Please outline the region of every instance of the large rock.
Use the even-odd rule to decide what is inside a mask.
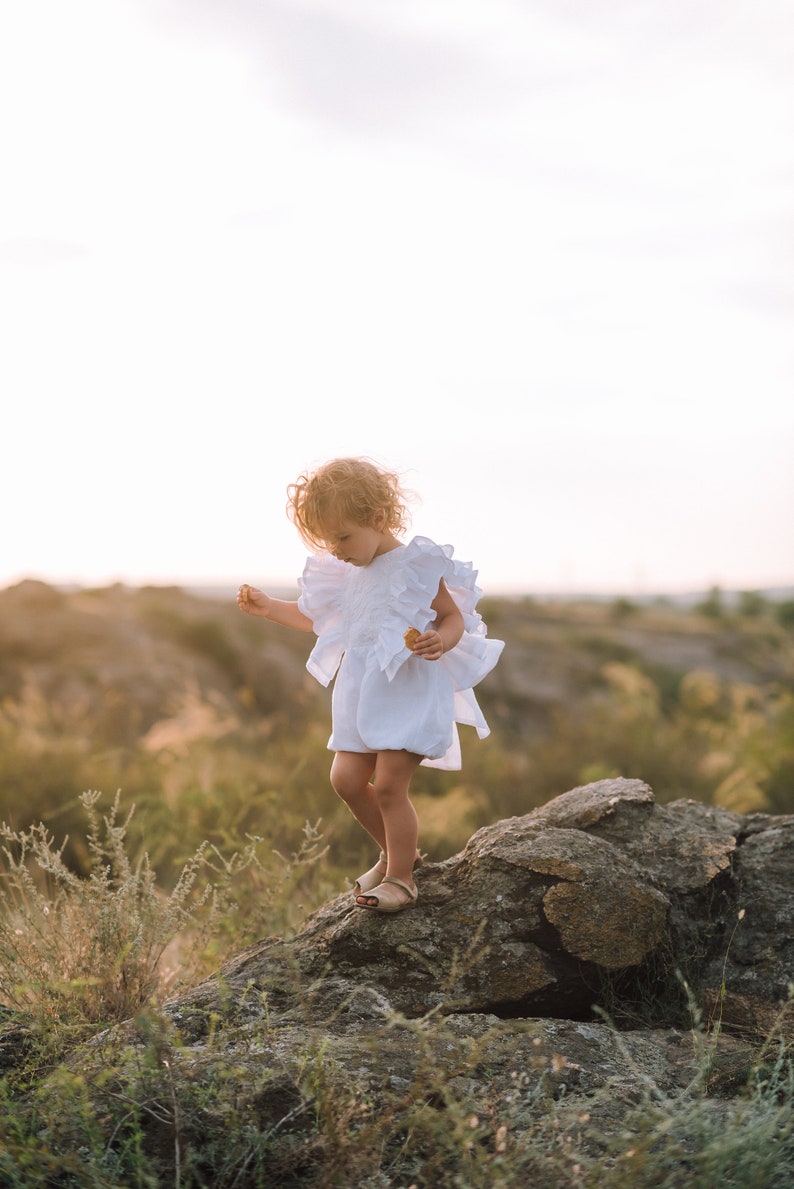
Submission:
[[[672,1144],[676,1164],[703,1133],[721,1139],[736,1096],[747,1086],[761,1054],[774,1051],[748,1033],[787,1034],[794,1002],[794,818],[745,817],[686,801],[659,807],[646,784],[615,779],[572,790],[532,813],[478,830],[460,855],[418,870],[419,904],[393,917],[358,909],[348,893],[321,908],[294,939],[269,938],[251,947],[190,993],[92,1041],[68,1060],[86,1087],[109,1153],[130,1116],[130,1086],[145,1090],[142,1143],[148,1158],[167,1180],[179,1180],[180,1152],[211,1169],[240,1136],[258,1137],[234,1168],[234,1185],[395,1184],[380,1166],[401,1159],[402,1184],[464,1184],[454,1171],[439,1181],[439,1164],[458,1142],[525,1159],[526,1183],[580,1185],[579,1152],[598,1170],[624,1148],[626,1160],[655,1142]],[[13,1026],[0,1032],[0,1061],[14,1062],[27,1037]],[[428,1173],[421,1138],[409,1153],[409,1133],[419,1126],[440,1146]],[[257,1143],[263,1164],[249,1167]]]
[[[267,939],[249,948],[201,986],[168,1007],[179,1027],[200,1035],[205,1018],[234,1002],[267,1000],[268,1010],[285,1023],[304,1013],[308,996],[314,1022],[395,1011],[406,1017],[480,1013],[500,1017],[591,1019],[594,1006],[635,1011],[639,1001],[652,1020],[654,995],[664,996],[668,1017],[670,991],[679,972],[710,1012],[719,1010],[723,1022],[762,1027],[774,1018],[794,978],[794,817],[742,816],[688,800],[657,806],[651,788],[638,780],[614,779],[574,789],[533,812],[480,829],[458,856],[418,869],[419,904],[395,916],[361,910],[346,893],[320,909],[293,940]]]
[[[293,940],[270,938],[249,948],[195,990],[167,1005],[186,1077],[205,1085],[227,1076],[237,1111],[268,1136],[311,1136],[318,1099],[389,1116],[423,1102],[485,1128],[495,1149],[508,1133],[527,1146],[570,1142],[596,1162],[643,1128],[661,1101],[681,1102],[699,1086],[699,1107],[720,1130],[724,1102],[745,1087],[760,1046],[756,1034],[788,1034],[794,1000],[794,818],[746,817],[688,801],[658,806],[650,789],[640,781],[619,778],[574,789],[534,812],[480,829],[459,855],[418,870],[419,904],[393,917],[358,909],[348,893],[323,906]],[[222,1109],[206,1116],[206,1127],[223,1126]]]

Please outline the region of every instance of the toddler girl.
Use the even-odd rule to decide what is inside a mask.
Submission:
[[[241,610],[299,630],[315,632],[318,638],[306,667],[326,687],[336,675],[332,698],[332,732],[328,746],[336,753],[331,768],[331,785],[381,849],[378,862],[355,882],[357,905],[387,913],[398,912],[418,899],[412,871],[419,862],[417,816],[408,795],[410,782],[419,763],[443,769],[461,768],[457,723],[469,723],[484,737],[490,732],[471,689],[495,666],[504,642],[490,639],[475,606],[481,594],[472,565],[453,560],[453,549],[420,536],[401,544],[407,520],[406,499],[397,476],[362,458],[336,459],[301,477],[288,488],[288,514],[314,555],[308,559],[300,582],[298,601],[279,600],[245,584],[236,597]]]

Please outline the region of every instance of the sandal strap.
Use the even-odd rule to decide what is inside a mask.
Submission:
[[[417,889],[391,876],[385,876],[380,883],[385,884],[391,884],[403,890],[410,896],[411,900],[416,900],[418,895]]]

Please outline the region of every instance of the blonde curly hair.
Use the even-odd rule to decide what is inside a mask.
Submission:
[[[378,513],[385,513],[384,529],[399,535],[405,531],[410,519],[406,504],[411,495],[404,490],[396,473],[383,469],[367,458],[353,457],[332,460],[311,471],[305,472],[287,488],[287,513],[306,545],[315,552],[324,550],[334,528],[345,521],[362,526],[372,526]]]

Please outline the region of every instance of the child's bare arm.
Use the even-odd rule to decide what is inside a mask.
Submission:
[[[445,652],[454,648],[461,638],[464,631],[463,617],[442,579],[438,592],[431,605],[436,614],[435,624],[419,636],[415,642],[412,650],[416,655],[428,660],[438,660]]]
[[[244,583],[238,590],[237,599],[238,606],[248,614],[267,619],[271,621],[294,629],[308,632],[313,630],[313,622],[299,610],[297,601],[275,599],[259,589]]]

